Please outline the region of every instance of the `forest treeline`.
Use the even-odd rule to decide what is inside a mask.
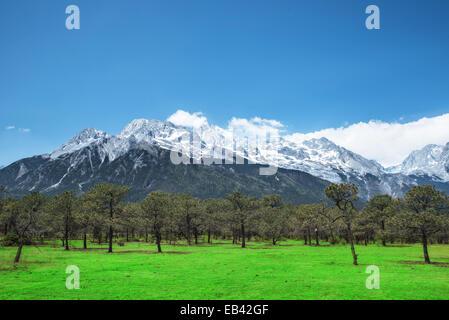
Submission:
[[[443,192],[430,185],[417,186],[410,189],[403,198],[393,198],[388,195],[374,195],[360,211],[354,204],[358,199],[358,187],[351,183],[329,184],[324,191],[330,203],[295,205],[285,203],[279,195],[268,195],[258,199],[238,192],[229,193],[226,198],[200,200],[187,194],[172,194],[162,191],[151,192],[145,199],[137,203],[124,202],[130,187],[107,184],[97,185],[79,197],[75,192],[68,191],[50,198],[35,191],[20,199],[8,198],[6,189],[1,187],[0,212],[0,224],[3,230],[2,244],[18,246],[14,262],[19,262],[23,246],[58,239],[66,250],[70,250],[70,239],[83,239],[84,250],[88,248],[89,242],[108,243],[108,252],[113,252],[114,245],[122,245],[128,241],[144,241],[154,243],[160,253],[164,244],[174,244],[178,241],[184,241],[189,245],[198,244],[200,240],[212,243],[220,239],[230,240],[244,249],[248,241],[269,241],[275,246],[280,240],[299,239],[309,246],[346,244],[350,246],[354,264],[357,265],[356,244],[363,245],[374,243],[385,246],[395,243],[422,243],[425,264],[431,262],[427,247],[429,243],[449,244],[449,197]]]

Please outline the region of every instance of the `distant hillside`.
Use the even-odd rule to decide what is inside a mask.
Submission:
[[[324,198],[323,191],[328,182],[299,171],[282,169],[272,176],[260,176],[258,165],[216,165],[212,166],[198,165],[174,165],[170,160],[170,151],[146,144],[141,144],[110,162],[107,156],[104,160],[98,145],[93,144],[54,159],[47,156],[38,156],[21,160],[14,163],[0,171],[0,184],[5,185],[11,194],[16,197],[21,196],[31,191],[37,191],[52,195],[67,190],[75,190],[81,194],[96,184],[106,182],[131,186],[129,200],[141,200],[150,192],[154,190],[162,190],[175,193],[187,193],[200,198],[222,197],[236,190],[255,196],[278,193],[287,201],[291,201],[295,204],[317,202]]]

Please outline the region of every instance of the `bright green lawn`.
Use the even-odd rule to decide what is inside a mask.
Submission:
[[[248,248],[244,249],[228,244],[188,246],[163,246],[164,254],[153,254],[156,246],[144,243],[128,243],[123,247],[114,246],[117,253],[107,254],[105,250],[77,251],[66,252],[60,247],[45,246],[24,248],[21,262],[14,268],[12,262],[17,248],[0,248],[0,299],[449,299],[449,246],[437,245],[430,246],[430,256],[432,260],[441,264],[426,265],[409,262],[422,261],[422,250],[419,245],[383,248],[376,245],[356,247],[360,265],[353,266],[349,246],[310,247],[291,241],[274,247],[268,244],[250,242]],[[65,286],[65,270],[68,265],[78,265],[81,273],[81,290],[68,290]],[[380,290],[368,290],[365,286],[366,277],[365,268],[372,263],[380,268]],[[73,241],[72,245],[80,248],[81,242]]]

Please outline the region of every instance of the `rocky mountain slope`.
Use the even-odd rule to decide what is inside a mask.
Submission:
[[[420,150],[414,150],[400,165],[388,168],[388,171],[392,173],[400,173],[406,175],[411,175],[423,177],[428,177],[437,182],[449,182],[449,142],[445,145],[439,145],[431,144],[426,146]]]
[[[0,182],[7,187],[13,196],[20,196],[30,191],[39,191],[51,195],[67,190],[75,190],[81,193],[98,183],[106,182],[132,186],[129,200],[142,200],[150,191],[157,190],[179,193],[188,193],[200,198],[221,197],[236,190],[240,190],[254,196],[276,193],[281,194],[285,199],[294,203],[302,203],[317,202],[324,198],[323,191],[328,182],[299,171],[280,169],[274,176],[262,176],[258,174],[259,165],[214,165],[210,166],[198,165],[174,165],[170,160],[170,151],[144,142],[135,145],[128,151],[111,159],[105,152],[106,139],[101,143],[94,143],[70,153],[65,154],[53,159],[49,156],[38,156],[21,160],[0,171]]]

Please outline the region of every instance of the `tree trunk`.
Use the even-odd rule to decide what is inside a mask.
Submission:
[[[354,265],[358,265],[357,260],[357,255],[355,251],[354,245],[353,236],[351,228],[351,227],[348,223],[347,228],[347,236],[348,236],[351,247],[351,250],[353,258],[353,263]]]
[[[244,223],[241,223],[241,231],[242,235],[241,233],[242,239],[242,248],[245,248],[246,245],[245,240],[245,230]]]
[[[276,245],[276,238],[273,237],[272,240],[273,245]]]
[[[198,243],[198,233],[195,231],[194,233],[195,245],[199,244]]]
[[[69,247],[68,240],[69,237],[68,232],[69,234],[68,230],[68,226],[66,223],[65,229],[65,233],[64,238],[65,236],[65,250],[68,251],[69,251]]]
[[[308,244],[311,245],[312,245],[311,238],[311,234],[309,226],[307,229],[308,240]]]
[[[15,255],[14,263],[18,263],[20,259],[23,246],[23,244],[24,243],[20,242],[17,250],[16,257]]]
[[[208,242],[210,245],[211,241],[211,231],[209,227],[208,232]]]
[[[307,245],[307,240],[308,242],[307,238],[307,234],[305,230],[304,231],[303,233],[304,237],[304,245]]]
[[[188,243],[189,247],[191,244],[191,225],[190,221],[191,219],[189,214],[187,214],[186,217],[186,239]]]
[[[112,201],[110,201],[109,205],[110,215],[110,219],[111,219],[110,223],[111,223],[109,230],[109,244],[108,253],[112,253],[112,250],[113,234],[112,222],[113,218],[113,208]]]
[[[321,245],[319,243],[319,235],[318,228],[315,228],[315,234],[316,244],[317,246]]]
[[[126,230],[126,242],[129,242],[129,231],[127,227]]]
[[[428,252],[427,241],[427,237],[425,233],[426,232],[422,232],[422,240],[423,250],[425,262],[427,264],[431,264]]]
[[[7,235],[8,233],[8,225],[6,222],[4,225],[4,235]]]
[[[112,253],[112,249],[113,235],[113,230],[112,226],[110,226],[109,231],[109,244],[108,253]]]
[[[158,251],[158,253],[162,253],[161,246],[161,235],[159,234],[156,235],[156,240]]]
[[[383,220],[381,222],[381,230],[383,231],[382,234],[382,246],[386,246],[385,233],[384,235],[385,228],[385,224]]]
[[[85,231],[83,238],[83,248],[86,249],[87,249],[87,234]]]
[[[332,229],[330,229],[330,240],[331,244],[335,244],[336,242],[336,240],[332,231]]]

